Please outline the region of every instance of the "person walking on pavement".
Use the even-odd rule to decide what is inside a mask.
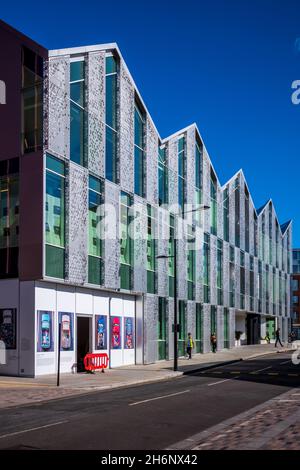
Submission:
[[[217,345],[217,338],[215,333],[214,331],[211,335],[210,341],[211,341],[212,352],[215,353],[216,353]]]
[[[188,333],[187,347],[187,351],[188,359],[191,359],[192,357],[192,349],[194,348],[194,344],[193,339],[191,333]]]
[[[278,328],[275,333],[276,340],[275,343],[275,347],[277,347],[277,346],[278,341],[281,346],[282,348],[283,346],[283,345],[280,338],[280,328]]]
[[[270,339],[269,332],[267,332],[265,338],[265,339],[268,345],[269,343],[270,345]]]

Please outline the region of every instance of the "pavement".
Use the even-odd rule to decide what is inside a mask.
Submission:
[[[177,372],[173,372],[173,361],[161,361],[154,364],[126,366],[107,370],[103,373],[99,372],[92,374],[88,373],[74,374],[61,374],[60,387],[56,386],[57,375],[46,375],[33,378],[0,376],[0,409],[56,399],[89,393],[95,391],[106,390],[150,383],[178,378],[184,374],[192,373],[200,369],[205,370],[217,367],[223,364],[230,363],[241,360],[248,360],[270,354],[274,354],[274,344],[269,345],[259,345],[243,346],[214,353],[198,354],[193,355],[192,359],[179,358]],[[276,350],[281,353],[291,351],[291,344]]]
[[[102,390],[96,389],[60,398],[29,403],[25,406],[11,406],[0,411],[0,449],[20,450],[24,449],[75,450],[128,450],[229,448],[236,449],[260,448],[293,449],[300,447],[299,428],[300,365],[292,361],[291,352],[280,354],[263,354],[255,358],[223,364],[209,369],[203,367],[180,377],[132,386]],[[185,361],[180,361],[182,368]]]

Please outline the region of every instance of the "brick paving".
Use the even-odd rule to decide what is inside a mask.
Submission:
[[[228,420],[201,433],[173,446],[172,449],[215,450],[300,450],[300,388],[286,393],[235,417]]]

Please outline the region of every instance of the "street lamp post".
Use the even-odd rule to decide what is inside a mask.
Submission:
[[[178,333],[179,329],[178,318],[177,301],[178,303],[177,296],[177,239],[175,235],[174,244],[174,255],[159,255],[155,258],[160,259],[165,259],[174,258],[174,323],[173,327],[174,333],[174,359],[173,370],[176,371],[178,370]],[[195,209],[189,211],[183,212],[179,215],[183,216],[188,213],[196,212],[202,210],[206,210],[210,209],[210,206],[203,205]],[[178,213],[175,218],[178,219]]]

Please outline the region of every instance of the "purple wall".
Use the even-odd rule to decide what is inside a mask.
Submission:
[[[23,280],[41,279],[43,271],[42,267],[43,255],[43,178],[42,151],[21,155],[21,52],[23,44],[47,60],[48,51],[39,45],[0,20],[0,79],[6,83],[6,104],[0,104],[0,160],[20,157],[20,219],[19,242],[19,277]]]

